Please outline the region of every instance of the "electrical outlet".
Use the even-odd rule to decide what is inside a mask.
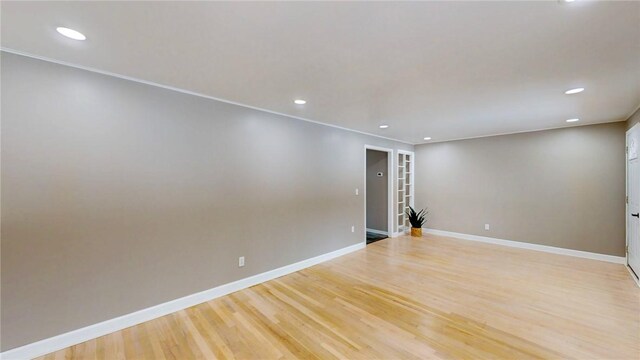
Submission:
[[[351,232],[354,233],[355,231],[355,226],[351,226]]]
[[[490,230],[490,224],[485,224],[485,230]]]
[[[355,195],[359,195],[359,190],[357,187],[355,190]]]
[[[245,265],[245,257],[243,256],[241,257],[239,257],[238,262],[238,266],[240,267],[244,267]]]

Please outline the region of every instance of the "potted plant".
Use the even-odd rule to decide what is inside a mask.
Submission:
[[[416,237],[422,237],[422,226],[426,221],[425,217],[428,212],[423,209],[417,212],[411,207],[409,207],[409,211],[405,211],[412,226],[411,231],[411,236]]]

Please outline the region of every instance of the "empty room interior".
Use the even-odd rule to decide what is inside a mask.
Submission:
[[[0,247],[0,359],[108,359],[640,359],[640,1],[551,0],[547,1],[436,1],[414,2],[1,1],[0,7],[1,234]]]

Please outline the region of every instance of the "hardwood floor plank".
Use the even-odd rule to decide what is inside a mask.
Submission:
[[[44,356],[39,359],[390,359],[640,359],[640,291],[622,265],[428,235],[418,239],[404,236],[375,242],[365,249],[301,271],[145,323]]]

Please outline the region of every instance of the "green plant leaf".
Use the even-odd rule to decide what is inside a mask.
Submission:
[[[426,217],[427,213],[426,209],[422,209],[418,212],[417,212],[410,206],[408,211],[404,211],[407,215],[412,227],[417,228],[421,228],[424,224],[426,221]]]

